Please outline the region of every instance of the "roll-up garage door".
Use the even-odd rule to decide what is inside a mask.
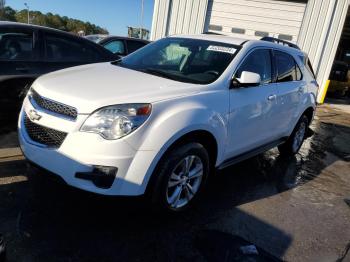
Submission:
[[[246,38],[251,39],[259,39],[264,36],[270,36],[294,42],[297,41],[306,6],[306,1],[289,1],[267,0],[209,0],[206,20],[205,31]]]

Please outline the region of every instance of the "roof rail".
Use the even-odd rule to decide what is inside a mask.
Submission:
[[[224,35],[220,33],[207,31],[208,32],[204,32],[203,34],[214,35]]]
[[[298,49],[299,51],[300,49],[297,45],[287,41],[272,37],[271,37],[265,36],[267,37],[263,37],[259,40],[271,42],[279,44],[286,46],[287,46]]]

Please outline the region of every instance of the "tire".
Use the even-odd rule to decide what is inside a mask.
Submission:
[[[301,147],[306,136],[308,125],[309,127],[309,121],[306,115],[303,115],[298,122],[292,133],[285,143],[282,144],[278,146],[278,151],[279,149],[280,154],[285,155],[293,156],[293,155],[297,154]]]
[[[210,164],[208,152],[202,144],[191,142],[176,147],[163,157],[158,164],[156,169],[153,175],[154,181],[151,193],[151,199],[153,204],[158,208],[173,212],[180,212],[190,207],[197,200],[203,189],[209,176],[210,168]]]

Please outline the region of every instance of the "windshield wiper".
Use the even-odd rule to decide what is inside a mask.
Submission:
[[[117,65],[121,64],[122,60],[121,58],[117,60],[111,62],[112,65]]]
[[[145,69],[140,69],[139,71],[146,73],[147,73],[158,76],[166,78],[173,80],[178,80],[176,76],[171,75],[161,70],[160,70],[149,68]]]

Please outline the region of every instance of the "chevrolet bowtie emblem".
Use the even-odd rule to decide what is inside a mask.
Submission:
[[[37,113],[37,111],[32,109],[32,110],[29,111],[29,117],[31,121],[37,121],[41,119],[43,117]]]

